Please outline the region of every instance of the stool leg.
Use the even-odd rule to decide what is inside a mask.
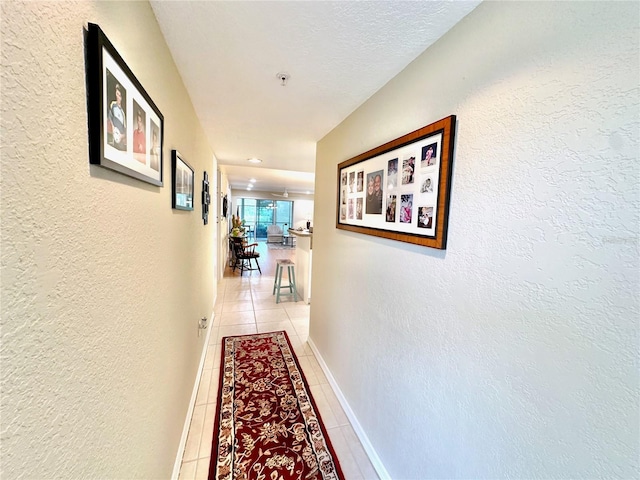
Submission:
[[[274,280],[273,290],[272,295],[274,295],[276,291],[277,280],[278,276],[278,271],[279,271],[281,267],[278,263],[276,267],[276,272]]]
[[[295,278],[295,274],[294,267],[292,266],[288,268],[290,268],[290,275],[292,279],[289,283],[292,285],[294,297],[294,301],[296,302],[298,301],[297,288]]]
[[[279,274],[277,288],[276,303],[279,303],[280,299],[281,289],[281,283],[283,271],[283,267],[281,266],[280,265]]]

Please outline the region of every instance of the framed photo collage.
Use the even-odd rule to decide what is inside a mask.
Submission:
[[[455,121],[455,116],[450,116],[339,164],[338,169],[338,199],[336,228],[378,236],[441,249],[446,248],[446,235]]]

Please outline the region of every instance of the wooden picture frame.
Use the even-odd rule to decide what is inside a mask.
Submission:
[[[98,25],[89,23],[86,40],[86,65],[90,163],[102,166],[157,186],[163,186],[163,150],[164,120],[163,115]]]
[[[440,249],[446,248],[456,116],[451,115],[338,164],[337,179],[338,188],[337,197],[336,228]]]
[[[172,150],[172,208],[179,210],[185,210],[189,211],[194,210],[194,183],[195,173],[192,167],[185,161],[177,150]]]

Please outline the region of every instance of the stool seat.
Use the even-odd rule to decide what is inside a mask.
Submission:
[[[280,297],[285,296],[293,296],[296,303],[298,300],[298,296],[296,286],[295,277],[294,262],[288,259],[281,259],[277,260],[273,291],[272,295],[276,294],[276,303],[280,303]],[[284,266],[287,267],[289,285],[281,285]],[[282,293],[281,288],[289,289],[289,293]]]

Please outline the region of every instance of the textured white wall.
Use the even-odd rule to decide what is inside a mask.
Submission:
[[[294,207],[294,215],[292,228],[297,228],[301,227],[306,228],[307,220],[311,221],[313,225],[314,200],[295,200]]]
[[[176,147],[195,168],[197,189],[204,170],[215,172],[214,158],[147,2],[2,2],[2,103],[1,107],[2,145],[1,213],[2,217],[2,380],[1,478],[168,478],[172,472],[204,340],[196,334],[198,318],[211,315],[215,293],[213,280],[215,228],[202,226],[200,206],[190,213],[171,210],[170,151]],[[87,22],[98,22],[165,116],[164,188],[158,188],[88,163],[88,153],[83,34]]]
[[[479,7],[318,143],[311,336],[392,478],[635,478],[638,474],[638,433],[639,205],[639,14],[637,2],[486,2]],[[450,114],[458,115],[448,246],[444,252],[335,229],[337,163]]]

